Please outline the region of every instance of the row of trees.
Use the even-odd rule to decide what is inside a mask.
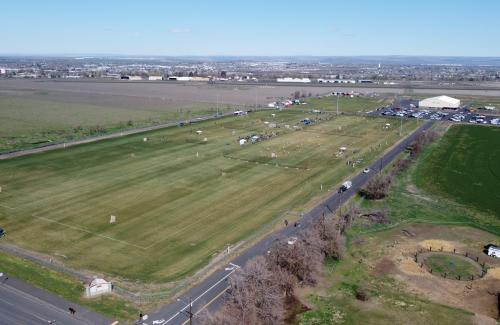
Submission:
[[[375,176],[360,190],[360,194],[367,199],[374,200],[382,199],[387,196],[390,187],[392,183],[393,177],[398,175],[409,168],[409,167],[416,157],[428,144],[432,142],[438,137],[438,133],[432,130],[428,130],[419,134],[411,144],[409,147],[410,151],[409,155],[407,157],[399,159],[393,164],[393,168],[389,172]]]
[[[230,280],[230,289],[222,306],[215,315],[206,315],[202,317],[204,325],[265,324],[283,324],[287,314],[287,301],[294,298],[296,286],[315,285],[319,279],[325,258],[341,259],[344,249],[345,233],[360,210],[352,205],[342,217],[336,218],[332,215],[319,217],[308,229],[302,230],[298,235],[298,239],[292,246],[284,239],[276,241],[269,251],[265,256],[258,256],[252,259],[241,269],[234,273]]]

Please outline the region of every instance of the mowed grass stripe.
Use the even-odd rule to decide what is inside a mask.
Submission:
[[[382,121],[343,116],[308,128],[332,131],[342,125],[362,137],[353,139],[329,134],[308,134],[290,129],[270,129],[265,121],[286,121],[292,125],[300,125],[302,119],[311,115],[307,113],[272,112],[277,115],[273,119],[270,112],[260,112],[250,116],[230,118],[200,123],[190,127],[168,129],[7,161],[0,162],[0,181],[6,190],[0,197],[0,204],[15,205],[18,209],[11,211],[0,206],[0,221],[9,231],[9,239],[19,245],[58,257],[64,255],[64,261],[73,267],[87,269],[130,280],[158,282],[176,280],[195,271],[228,244],[233,244],[247,237],[287,210],[300,211],[316,197],[324,195],[320,190],[320,183],[332,186],[357,170],[345,165],[345,161],[333,156],[340,145],[361,146],[360,154],[369,160],[398,138],[396,130],[381,131]],[[250,135],[249,129],[258,134],[279,132],[279,136],[257,144],[239,147],[238,136]],[[291,148],[291,154],[269,162],[270,150],[277,150],[285,144]],[[228,154],[249,157],[252,161],[264,159],[270,164],[259,164],[223,158]],[[306,164],[310,167],[309,171],[282,168],[273,166],[275,162],[285,165]],[[368,152],[368,147],[385,141],[389,142],[373,152]],[[117,215],[117,224],[109,224],[109,215]],[[37,219],[33,215],[49,219],[55,222]],[[195,133],[198,129],[203,131],[202,136]]]

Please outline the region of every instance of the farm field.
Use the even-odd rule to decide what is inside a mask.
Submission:
[[[458,203],[471,206],[500,218],[500,193],[499,189],[500,179],[500,129],[492,127],[458,126],[452,126],[443,138],[439,146],[435,147],[429,155],[420,166],[416,174],[416,185],[433,193],[438,193],[458,202]]]
[[[311,114],[289,111],[275,112],[274,118],[268,110],[242,117],[231,117],[184,127],[173,128],[0,162],[0,223],[9,232],[8,241],[26,248],[46,254],[75,268],[103,273],[116,279],[143,282],[162,282],[178,280],[200,268],[231,244],[239,242],[269,224],[297,214],[333,189],[349,175],[360,170],[400,138],[398,129],[382,129],[387,119],[344,116],[332,118],[322,113],[323,122],[305,128],[300,121],[305,117],[319,118]],[[257,134],[271,139],[254,144],[238,145],[238,137]],[[406,134],[416,127],[415,121],[408,121],[403,129]],[[345,162],[362,158],[362,162],[353,169]],[[340,146],[349,148],[344,155],[336,157]],[[110,224],[110,215],[116,216],[117,223]],[[269,120],[281,128],[269,128]]]
[[[296,90],[306,91],[299,86],[284,86],[214,85],[194,83],[185,84],[177,83],[88,82],[68,81],[0,80],[0,152],[46,145],[55,142],[68,141],[127,129],[173,121],[182,120],[197,116],[214,114],[217,110],[221,112],[243,108],[250,108],[287,97]],[[341,106],[346,111],[353,110],[352,106],[360,105],[364,107],[370,99],[360,100],[356,98]],[[327,88],[311,88],[314,95],[322,94],[332,90]]]

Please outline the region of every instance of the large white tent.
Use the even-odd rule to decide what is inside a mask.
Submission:
[[[419,101],[419,107],[422,108],[439,108],[437,109],[446,108],[451,108],[455,109],[460,107],[460,100],[448,96],[442,95],[444,96],[440,96],[423,99],[424,100]]]

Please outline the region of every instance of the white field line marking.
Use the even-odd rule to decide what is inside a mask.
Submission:
[[[123,240],[121,240],[108,236],[96,233],[88,230],[84,228],[78,226],[70,225],[54,220],[40,216],[32,215],[33,217],[49,222],[58,224],[72,229],[85,232],[102,238],[111,240],[125,244],[144,250],[148,249],[147,248],[142,246],[136,245]]]
[[[236,270],[237,269],[233,270],[227,274],[214,284],[197,297],[193,300],[191,301],[191,305],[201,298],[203,296],[210,291],[219,284],[236,271]],[[190,306],[190,304],[185,305],[180,311],[175,314],[170,318],[161,324],[163,325],[168,323],[175,318],[182,312]],[[227,289],[225,289],[221,292],[223,292]]]

